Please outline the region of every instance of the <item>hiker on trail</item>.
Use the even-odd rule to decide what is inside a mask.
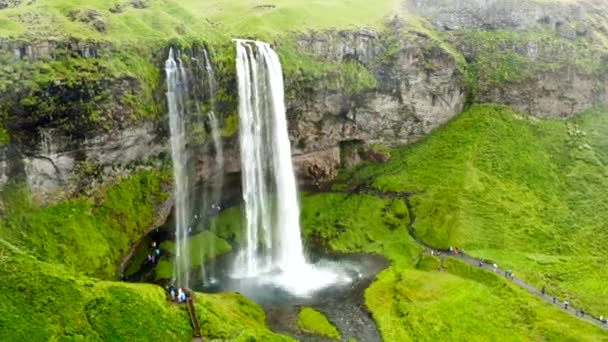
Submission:
[[[581,312],[581,317],[584,317],[585,316],[585,312],[584,309],[581,309],[580,314]]]
[[[160,256],[160,249],[157,247],[155,250],[155,252],[156,256]]]
[[[431,255],[434,256],[434,250],[431,250]]]
[[[172,286],[171,285],[169,289],[169,293],[170,295],[171,301],[175,301],[176,297],[175,288]]]
[[[153,241],[152,244],[152,248],[155,248],[156,246],[156,241]]]
[[[601,322],[603,322],[603,315],[600,315],[599,320]]]
[[[149,263],[153,263],[153,258],[151,254],[148,254],[147,258],[148,256],[148,261]]]
[[[564,300],[564,306],[565,310],[568,310],[569,301],[567,300],[568,299]]]
[[[553,297],[553,303],[556,304],[556,297]]]
[[[185,302],[186,298],[185,294],[182,290],[182,288],[179,288],[178,291],[178,302],[181,303]]]
[[[454,250],[452,246],[450,246],[449,249],[449,253],[452,254]]]
[[[461,256],[465,257],[463,256],[465,256],[465,251],[463,248],[460,252]]]
[[[483,260],[479,260],[479,267],[483,267],[484,263]]]
[[[498,272],[498,266],[495,262],[493,265],[493,268],[494,272]]]
[[[541,290],[541,292],[544,296],[545,295],[546,289],[544,285]]]

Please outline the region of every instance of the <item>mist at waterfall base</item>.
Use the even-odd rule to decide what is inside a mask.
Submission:
[[[268,43],[245,40],[234,40],[236,47],[236,61],[239,101],[239,132],[244,239],[236,248],[236,252],[205,265],[201,273],[203,279],[199,287],[191,276],[190,257],[195,251],[189,251],[187,241],[196,220],[215,210],[207,208],[220,202],[223,178],[223,147],[219,133],[219,123],[213,109],[214,75],[207,50],[202,50],[211,108],[205,115],[210,127],[219,175],[220,186],[199,194],[193,194],[195,171],[191,162],[199,152],[188,149],[192,125],[192,118],[201,113],[200,106],[188,107],[197,96],[193,77],[178,53],[171,50],[166,63],[167,90],[171,135],[171,144],[175,181],[175,222],[176,251],[173,282],[178,286],[193,287],[206,291],[225,290],[239,291],[258,301],[310,298],[328,289],[348,288],[363,277],[358,260],[318,260],[313,263],[306,260],[301,239],[298,196],[291,158],[291,148],[288,135],[284,96],[283,74],[278,56]],[[208,229],[215,230],[214,220],[205,220]],[[191,58],[196,64],[197,58]],[[203,200],[194,200],[202,196]]]
[[[348,284],[353,281],[353,277],[333,263],[310,264],[306,262],[301,239],[296,181],[291,160],[291,149],[288,134],[284,96],[283,74],[278,56],[268,43],[246,40],[234,40],[236,47],[236,63],[239,99],[239,130],[243,202],[246,233],[246,243],[235,260],[232,277],[243,281],[252,287],[263,286],[275,286],[298,296],[306,296],[334,284]]]

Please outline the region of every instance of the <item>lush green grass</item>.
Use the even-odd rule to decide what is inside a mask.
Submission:
[[[21,184],[13,184],[2,193],[5,209],[3,218],[0,222],[0,237],[10,243],[44,261],[66,265],[74,270],[105,279],[114,278],[117,265],[132,243],[138,240],[154,221],[158,204],[166,199],[165,189],[170,175],[165,171],[141,171],[121,180],[105,189],[100,189],[90,197],[79,197],[43,207],[38,206],[31,198],[31,194]]]
[[[201,323],[202,334],[209,339],[215,339],[235,341],[294,341],[282,335],[274,334],[265,326],[265,315],[263,309],[240,294],[235,294],[208,295],[196,294],[196,307]]]
[[[30,340],[35,341],[65,340],[108,341],[148,341],[152,340],[173,341],[190,341],[193,334],[185,307],[168,303],[163,289],[152,285],[123,283],[102,281],[78,275],[63,266],[40,261],[23,253],[4,241],[0,240],[0,332],[3,340],[12,341]],[[252,302],[237,294],[226,294],[210,295],[196,294],[196,305],[204,338],[226,338],[242,334],[238,341],[250,341],[289,340],[271,333],[265,326],[263,311]]]
[[[384,340],[388,341],[453,340],[482,341],[494,340],[507,341],[562,341],[566,340],[587,341],[600,341],[607,340],[608,336],[598,328],[565,314],[558,309],[542,302],[493,273],[479,270],[452,260],[446,260],[446,266],[449,272],[427,272],[406,268],[393,267],[383,272],[366,292],[366,304],[370,309]]]
[[[443,265],[448,272],[438,272],[439,259],[421,253],[421,247],[414,243],[405,228],[408,218],[397,200],[381,199],[365,195],[353,195],[324,193],[304,196],[302,200],[302,217],[304,233],[308,241],[326,241],[325,245],[332,251],[349,252],[362,251],[381,254],[392,260],[390,268],[379,274],[377,279],[365,292],[366,305],[379,327],[383,339],[389,341],[444,340],[502,340],[507,336],[512,340],[606,340],[606,336],[601,330],[578,320],[545,303],[496,275],[449,259]],[[399,226],[395,227],[386,217],[401,217]]]
[[[402,200],[379,199],[375,197],[358,195],[350,196],[340,193],[306,195],[302,197],[302,211],[301,218],[303,229],[303,236],[307,242],[334,252],[350,252],[361,251],[378,254],[385,255],[394,262],[403,263],[411,263],[416,258],[420,248],[413,243],[407,233],[406,227],[409,220],[406,207]]]
[[[297,324],[298,328],[305,332],[325,336],[334,339],[338,340],[341,338],[338,330],[328,320],[326,316],[322,313],[312,308],[308,307],[302,307],[299,312]]]
[[[281,35],[285,32],[311,29],[361,27],[362,26],[375,27],[384,19],[397,12],[400,2],[393,0],[382,0],[372,4],[363,0],[356,0],[346,3],[338,0],[322,1],[304,1],[272,0],[263,2],[252,0],[241,1],[231,0],[209,1],[179,0],[147,0],[147,8],[139,9],[127,5],[123,13],[111,13],[110,9],[117,3],[126,1],[104,0],[84,1],[48,0],[4,10],[0,13],[0,23],[5,23],[0,30],[2,36],[29,34],[54,38],[68,35],[88,39],[106,39],[118,41],[158,40],[189,36],[211,38],[241,36],[250,36],[266,37]],[[71,21],[70,14],[74,11],[90,10],[96,10],[105,24],[106,32],[99,32],[91,25],[78,21]]]
[[[597,316],[604,315],[608,307],[608,290],[604,281],[608,276],[604,261],[608,251],[607,213],[604,189],[608,186],[606,167],[608,160],[608,115],[602,110],[592,111],[569,121],[539,120],[518,115],[503,107],[486,105],[473,107],[420,143],[394,152],[392,160],[386,164],[366,167],[354,172],[344,173],[343,177],[351,182],[371,181],[375,188],[386,191],[412,191],[417,194],[412,200],[417,219],[415,227],[419,237],[437,247],[459,246],[470,254],[496,261],[501,267],[513,269],[516,275],[560,298],[568,297],[573,304]]]

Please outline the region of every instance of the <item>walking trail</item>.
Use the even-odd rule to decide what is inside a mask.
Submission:
[[[506,275],[505,270],[498,268],[494,268],[492,264],[488,264],[483,260],[466,255],[451,253],[447,250],[441,250],[434,248],[418,238],[414,226],[416,218],[410,198],[414,194],[407,192],[400,193],[392,192],[384,192],[362,185],[349,192],[350,194],[357,193],[365,194],[381,198],[394,199],[402,199],[405,201],[409,214],[408,232],[415,242],[424,247],[427,252],[435,255],[439,254],[442,259],[443,266],[443,260],[446,256],[455,258],[468,264],[476,266],[488,271]],[[608,329],[608,318],[605,318],[606,322],[599,321],[599,319],[588,314],[581,315],[580,310],[569,305],[567,309],[564,307],[564,303],[559,301],[557,298],[554,304],[554,297],[543,293],[538,289],[518,277],[508,277],[512,282],[536,296],[548,303],[556,306],[562,310],[580,319],[593,324],[604,329]]]

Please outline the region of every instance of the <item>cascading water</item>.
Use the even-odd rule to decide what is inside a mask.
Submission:
[[[203,205],[213,214],[219,210],[219,206],[221,202],[224,179],[224,163],[223,144],[218,120],[215,111],[215,103],[214,99],[215,93],[215,76],[207,50],[204,48],[203,53],[207,82],[210,108],[207,114],[207,117],[211,131],[211,135],[213,142],[213,146],[214,159],[216,170],[216,174],[212,182],[212,192],[210,202],[206,193],[204,194]],[[202,264],[202,273],[207,280],[213,280],[215,271],[213,268],[214,264],[211,263],[208,270],[205,269],[204,261]],[[214,244],[211,243],[206,246],[209,250],[207,254],[211,255],[215,255]],[[217,233],[216,230],[215,220],[211,220],[209,230],[215,234]]]
[[[191,208],[189,197],[190,182],[188,168],[189,157],[187,148],[185,98],[187,83],[183,66],[181,59],[175,56],[173,49],[171,49],[165,64],[167,91],[166,95],[168,106],[170,125],[170,139],[174,173],[175,229],[176,238],[174,280],[177,286],[184,287],[189,286],[189,254],[187,241],[189,230],[189,224]]]
[[[234,40],[237,48],[236,64],[238,80],[240,131],[240,145],[243,195],[245,216],[246,246],[237,259],[234,272],[234,277],[255,278],[280,286],[293,293],[304,294],[338,282],[351,282],[349,276],[339,276],[332,271],[307,264],[304,256],[300,234],[299,211],[296,183],[291,158],[291,149],[288,135],[284,99],[283,76],[279,58],[267,43],[247,40]]]
[[[291,159],[291,150],[287,132],[284,102],[282,69],[276,54],[267,43],[237,40],[237,73],[239,80],[239,98],[240,138],[243,196],[245,207],[247,238],[246,254],[241,268],[249,277],[269,268],[278,268],[284,271],[290,269],[299,269],[305,265],[300,235],[299,210],[295,180]],[[272,191],[274,196],[268,195]]]

